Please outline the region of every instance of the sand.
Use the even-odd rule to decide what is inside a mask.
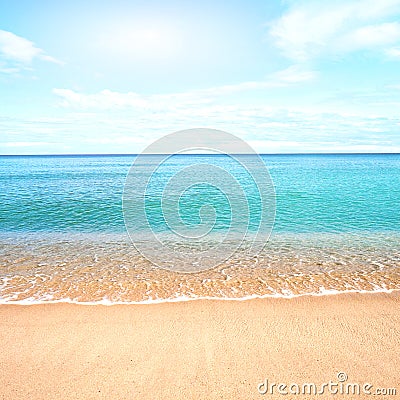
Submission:
[[[210,301],[206,300],[148,305],[130,305],[96,306],[63,304],[21,305],[0,305],[0,399],[46,399],[222,399],[353,398],[396,399],[400,397],[400,294],[395,292],[391,294],[349,294],[299,297],[292,299],[265,299],[241,301]],[[397,396],[345,395],[302,395],[286,396],[278,393],[261,395],[266,385],[258,387],[263,382],[293,384],[314,383],[319,385],[331,381],[338,381],[337,372],[345,372],[348,376],[347,383],[374,384],[373,388],[397,388]]]

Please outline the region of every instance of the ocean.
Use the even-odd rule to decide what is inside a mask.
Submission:
[[[28,304],[57,301],[110,304],[117,303],[144,303],[164,301],[179,301],[201,298],[236,299],[275,296],[319,295],[349,291],[388,291],[400,289],[400,154],[261,155],[273,185],[268,189],[266,218],[263,223],[263,208],[256,176],[242,170],[229,156],[185,154],[172,156],[156,172],[148,183],[144,207],[147,223],[142,225],[135,207],[124,211],[123,195],[134,194],[137,186],[132,180],[129,193],[124,186],[133,172],[135,179],[146,169],[146,161],[130,170],[136,155],[28,156],[0,156],[0,302]],[[229,173],[218,182],[211,174],[199,173],[194,185],[186,185],[184,192],[172,191],[172,197],[167,197],[163,191],[177,173],[193,166],[195,171],[201,171],[205,164]],[[239,184],[240,190],[230,183],[231,176]],[[197,265],[205,260],[209,263],[197,270]],[[176,230],[186,228],[184,235]],[[223,189],[214,186],[220,181]]]

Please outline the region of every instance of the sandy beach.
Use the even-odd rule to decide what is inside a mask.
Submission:
[[[391,294],[347,294],[324,296],[307,296],[290,299],[265,299],[241,301],[211,301],[206,300],[148,305],[131,305],[95,306],[66,304],[16,305],[0,305],[0,312],[0,399],[19,399],[192,399],[329,398],[334,396],[326,390],[324,395],[299,394],[291,396],[278,393],[276,386],[272,395],[269,388],[264,396],[266,379],[269,386],[274,383],[293,384],[315,383],[317,387],[330,381],[338,381],[338,372],[348,374],[345,383],[372,384],[371,393],[378,388],[397,388],[397,395],[373,396],[363,393],[356,395],[336,394],[334,398],[397,398],[400,394],[400,296],[398,291]]]

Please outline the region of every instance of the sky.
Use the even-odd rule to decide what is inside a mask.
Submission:
[[[139,153],[158,138],[175,131],[198,127],[224,130],[248,142],[259,153],[400,152],[400,0],[293,1],[253,0],[154,1],[48,0],[0,0],[0,154],[62,154]]]

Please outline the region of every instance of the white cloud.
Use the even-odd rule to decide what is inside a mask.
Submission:
[[[0,50],[2,54],[5,58],[9,59],[23,63],[31,63],[34,58],[42,53],[42,50],[36,47],[34,43],[24,38],[7,31],[0,30]]]
[[[341,54],[352,51],[375,48],[380,48],[389,44],[400,43],[400,24],[392,20],[400,13],[400,0],[352,0],[354,1],[324,2],[319,1],[292,3],[287,11],[278,19],[271,23],[269,33],[275,43],[287,57],[299,61],[305,61],[324,54]]]
[[[3,132],[0,145],[1,153],[14,153],[27,154],[37,151],[43,153],[135,153],[141,151],[152,142],[165,134],[182,129],[197,127],[206,127],[225,130],[241,137],[252,145],[257,151],[269,153],[294,152],[320,152],[359,151],[382,152],[395,151],[400,148],[399,121],[398,116],[390,117],[363,115],[347,115],[310,110],[286,109],[268,106],[207,104],[196,107],[186,107],[156,110],[150,109],[133,112],[105,112],[101,109],[91,113],[70,111],[61,118],[43,118],[37,117],[25,120],[5,118],[0,118],[0,131]]]
[[[400,42],[400,24],[395,22],[391,23],[385,23],[374,25],[364,26],[354,30],[343,36],[338,42],[338,47],[342,47],[345,50],[355,50],[373,48],[378,48],[382,46],[389,45]]]
[[[61,104],[64,106],[70,106],[82,109],[87,109],[91,108],[98,109],[129,108],[155,110],[164,110],[173,109],[181,105],[185,105],[185,107],[203,105],[211,103],[216,97],[227,96],[237,93],[271,88],[284,87],[312,80],[316,75],[314,71],[305,69],[297,65],[293,66],[273,74],[262,81],[253,81],[243,82],[236,84],[219,86],[187,92],[166,94],[158,94],[146,96],[133,92],[117,92],[106,89],[94,94],[84,94],[70,89],[58,88],[53,89],[53,93],[62,99]]]
[[[277,72],[274,77],[276,81],[283,83],[298,83],[313,80],[316,76],[316,71],[307,70],[298,65],[293,65],[284,70]]]
[[[385,51],[385,52],[387,56],[394,58],[400,58],[400,48],[390,48]]]
[[[0,61],[0,73],[11,74],[17,73],[20,69],[19,67],[11,66],[10,67],[7,63],[3,62]]]
[[[43,153],[133,153],[141,151],[152,142],[163,135],[177,130],[202,126],[228,131],[241,137],[252,145],[257,151],[269,153],[296,152],[343,152],[350,151],[383,152],[400,150],[400,139],[398,134],[399,120],[395,118],[376,118],[300,112],[242,105],[233,107],[211,106],[181,114],[181,111],[154,114],[145,112],[135,115],[127,114],[116,116],[101,112],[94,114],[83,114],[71,113],[60,119],[46,119],[40,118],[28,120],[0,119],[0,131],[3,132],[0,145],[0,153],[29,153],[36,149]]]
[[[61,64],[61,62],[48,55],[41,49],[34,44],[34,43],[27,39],[8,31],[0,30],[0,72],[7,73],[14,73],[20,71],[18,70],[29,68],[35,58],[41,59],[45,61],[57,63]]]
[[[88,108],[99,108],[101,109],[119,107],[126,107],[143,108],[148,104],[144,97],[133,92],[121,93],[108,90],[103,90],[95,94],[85,94],[79,93],[70,89],[62,89],[54,88],[53,93],[63,99],[63,105],[69,106],[70,105],[85,109]]]
[[[45,146],[50,144],[54,144],[51,142],[39,142],[41,141],[33,142],[24,142],[21,141],[17,142],[10,142],[0,143],[2,146],[9,147],[26,147]]]

